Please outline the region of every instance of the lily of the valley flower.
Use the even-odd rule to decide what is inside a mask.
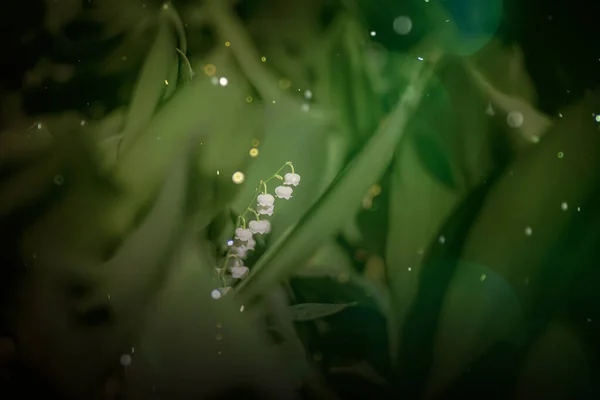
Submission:
[[[261,215],[266,215],[270,216],[273,214],[274,210],[274,205],[267,206],[265,205],[261,205],[259,204],[257,208],[257,213]]]
[[[257,201],[259,206],[268,207],[272,207],[274,204],[275,199],[271,194],[267,194],[265,193],[266,194],[261,194],[257,196]]]
[[[232,267],[240,266],[243,264],[241,260],[242,259],[240,259],[236,257],[231,257],[227,259],[226,265],[230,271]]]
[[[253,233],[252,233],[250,229],[237,228],[235,231],[235,238],[240,240],[243,241],[247,241],[252,238]]]
[[[236,279],[240,279],[244,277],[248,274],[249,270],[248,267],[244,266],[236,266],[231,269],[231,273],[233,278]]]
[[[301,176],[295,173],[286,173],[284,176],[283,184],[286,185],[290,185],[297,186],[300,182]]]
[[[249,222],[249,229],[252,233],[257,234],[262,234],[269,233],[271,229],[271,225],[269,221],[267,220],[254,220]]]
[[[252,238],[250,238],[250,239],[244,242],[240,243],[240,247],[246,250],[255,250],[256,241]]]
[[[247,248],[242,246],[232,246],[231,249],[231,254],[232,254],[240,258],[241,259],[246,259],[247,257]]]
[[[227,287],[226,271],[230,272],[230,278],[241,279],[249,274],[249,268],[244,265],[249,250],[255,250],[256,241],[253,235],[258,234],[265,234],[271,232],[271,221],[261,219],[263,215],[271,216],[274,212],[275,199],[290,199],[294,191],[292,187],[298,186],[300,182],[300,175],[296,174],[292,162],[287,162],[268,179],[260,181],[255,195],[245,209],[238,217],[235,232],[235,237],[227,242],[228,250],[221,268],[217,268],[217,272],[222,282],[223,287]],[[269,194],[268,183],[276,179],[281,182],[281,186],[276,187],[273,194]],[[212,292],[213,298],[218,298],[228,292],[220,289]],[[288,173],[283,176],[279,175],[283,169],[289,167],[292,173]],[[247,219],[248,213],[253,213],[256,219],[252,220]]]
[[[275,192],[278,198],[285,199],[290,199],[292,196],[293,190],[291,187],[287,186],[278,186],[275,190]]]

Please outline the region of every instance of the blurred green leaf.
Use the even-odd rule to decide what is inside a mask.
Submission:
[[[437,393],[445,388],[448,384],[461,375],[467,367],[493,345],[498,342],[511,342],[523,332],[523,310],[514,290],[510,284],[498,274],[488,268],[476,264],[459,263],[444,297],[435,337],[433,362],[428,383],[428,390]]]
[[[415,150],[421,162],[427,171],[431,174],[441,183],[450,189],[455,189],[456,182],[452,172],[452,166],[449,160],[447,151],[437,132],[433,131],[431,127],[424,123],[420,127],[412,136],[414,142]]]
[[[289,299],[283,287],[271,291],[264,297],[262,303],[264,307],[266,316],[266,324],[264,319],[256,321],[256,326],[267,325],[264,327],[270,335],[272,340],[273,352],[277,354],[281,363],[286,366],[293,380],[292,384],[298,389],[302,386],[303,381],[309,376],[311,368],[308,363],[304,347],[296,332],[293,315],[293,311],[289,305]]]
[[[280,349],[269,344],[263,321],[264,309],[259,305],[241,305],[230,294],[216,301],[211,298],[211,292],[217,284],[212,275],[212,267],[217,261],[207,252],[203,242],[199,243],[194,237],[187,237],[173,261],[174,267],[155,306],[151,308],[143,330],[135,348],[134,361],[128,369],[125,386],[126,397],[159,398],[219,398],[237,388],[243,388],[260,398],[290,398],[297,383],[295,373],[287,367],[299,368],[297,364],[292,365],[282,357],[292,355],[292,352],[276,354]]]
[[[140,135],[142,130],[148,125],[162,97],[169,88],[166,81],[174,75],[178,59],[175,53],[176,41],[169,19],[160,17],[159,27],[155,42],[146,58],[143,68],[137,82],[129,109],[121,145],[123,150],[130,148]],[[172,84],[174,89],[176,80]]]
[[[476,83],[462,60],[448,56],[439,70],[437,75],[440,83],[437,88],[438,96],[443,96],[448,101],[444,107],[448,111],[443,118],[430,120],[443,143],[452,165],[457,189],[465,192],[477,185],[493,171],[499,167],[507,156],[498,159],[497,154],[499,150],[504,150],[504,143],[508,138],[498,134],[498,120],[485,113],[488,106],[488,98]]]
[[[348,254],[338,245],[334,241],[329,241],[321,246],[308,263],[297,271],[293,280],[299,284],[293,286],[301,291],[304,286],[310,289],[317,300],[325,298],[332,302],[342,302],[359,301],[362,307],[370,306],[378,310],[387,319],[390,310],[389,295],[386,288],[375,284],[367,280],[359,273],[353,269]],[[308,294],[302,293],[309,298]]]
[[[564,231],[575,217],[569,210],[589,201],[589,185],[581,183],[598,180],[597,166],[589,165],[597,159],[598,139],[595,122],[588,117],[599,104],[598,97],[592,97],[586,102],[565,113],[563,118],[532,151],[522,155],[505,169],[506,173],[498,179],[487,178],[488,184],[483,186],[462,205],[457,215],[456,226],[448,225],[450,240],[444,245],[436,243],[432,248],[433,255],[425,267],[429,270],[421,276],[419,301],[412,311],[404,351],[410,355],[404,359],[405,366],[413,365],[413,377],[421,376],[429,362],[423,358],[431,357],[431,346],[437,324],[466,326],[459,334],[448,328],[438,328],[433,382],[440,389],[490,347],[490,334],[486,330],[504,334],[514,328],[522,306],[526,310],[537,304],[544,285],[552,286],[551,293],[556,293],[557,285],[543,280],[543,268],[556,263],[557,255],[578,253],[565,251]],[[516,292],[508,293],[505,285],[494,283],[488,289],[505,298],[500,309],[496,301],[485,303],[484,294],[458,285],[472,285],[473,274],[484,284],[492,276],[501,276]],[[494,271],[467,274],[458,257],[484,270]],[[498,321],[491,322],[481,317],[465,316],[465,312],[498,315]],[[476,304],[469,310],[463,306],[456,306],[457,296],[473,296],[462,300]],[[455,337],[472,334],[468,347],[456,345]],[[449,246],[455,247],[455,254],[434,254]],[[470,326],[461,321],[466,318],[477,322]],[[468,226],[460,227],[460,212]],[[541,177],[549,175],[554,178],[548,183]],[[564,154],[577,154],[572,159],[565,159]],[[545,317],[541,315],[533,317],[541,323]],[[562,202],[568,203],[568,211],[561,208]],[[523,292],[522,288],[531,282],[531,288]],[[531,302],[532,289],[538,298]],[[575,174],[580,178],[575,183],[571,179]],[[558,150],[563,152],[562,159],[557,156]],[[572,136],[574,131],[578,136],[576,141]],[[528,201],[523,203],[522,196],[526,196]],[[533,188],[531,182],[538,182]]]
[[[153,206],[135,230],[113,236],[114,231],[106,232],[103,218],[118,199],[119,193],[107,181],[99,179],[86,147],[81,146],[77,139],[63,140],[66,149],[54,148],[54,165],[42,159],[43,169],[53,176],[58,171],[64,174],[65,190],[50,209],[37,217],[25,232],[22,239],[23,255],[37,252],[44,255],[38,264],[42,273],[29,274],[19,287],[25,294],[19,302],[19,316],[15,326],[15,335],[28,344],[44,342],[49,346],[26,345],[20,352],[26,360],[39,359],[43,371],[62,389],[74,397],[85,397],[106,375],[125,348],[131,346],[130,340],[141,324],[145,308],[153,300],[170,268],[168,261],[184,233],[189,207],[188,199],[190,168],[196,147],[191,142],[179,148],[180,152],[170,164],[161,189]],[[70,288],[77,288],[78,296],[67,296]],[[53,189],[57,187],[50,178],[46,180]],[[92,326],[96,329],[94,334],[89,333]],[[42,328],[32,330],[31,325]]]
[[[438,79],[433,79],[428,88],[427,94],[423,99],[412,123],[409,135],[414,142],[416,152],[421,162],[428,172],[433,175],[436,179],[450,189],[456,189],[461,180],[457,153],[453,151],[452,142],[456,140],[457,132],[456,116],[447,92],[444,87]]]
[[[162,99],[166,101],[166,100],[170,99],[177,89],[177,85],[179,77],[179,72],[180,66],[179,59],[178,55],[172,56],[173,60],[170,63],[170,69],[168,75],[168,79],[165,80],[166,90]]]
[[[251,140],[259,126],[256,122],[256,107],[246,102],[245,97],[249,89],[247,83],[221,54],[213,54],[209,56],[211,60],[219,60],[220,72],[227,76],[229,82],[227,86],[213,85],[209,78],[196,79],[184,87],[168,102],[158,112],[132,148],[121,153],[114,174],[117,181],[127,189],[126,196],[108,222],[115,226],[127,226],[141,203],[147,200],[163,175],[166,167],[177,148],[182,145],[191,132],[196,132],[202,135],[198,165],[198,178],[202,183],[203,191],[198,193],[199,207],[205,211],[201,225],[208,224],[216,212],[227,205],[236,187],[231,178],[232,174],[239,169],[246,159]]]
[[[289,306],[292,318],[295,321],[302,322],[309,321],[330,316],[342,311],[346,308],[356,306],[356,303],[338,304],[307,303]]]
[[[562,117],[530,151],[523,153],[506,168],[506,172],[494,186],[479,217],[475,222],[470,232],[462,255],[465,259],[492,268],[511,281],[518,282],[528,276],[533,282],[544,264],[549,250],[562,245],[561,234],[574,218],[573,212],[586,212],[584,208],[579,209],[587,200],[593,187],[599,179],[600,141],[597,124],[591,116],[600,106],[600,96],[596,92],[564,113]],[[562,209],[562,203],[567,205],[567,210]]]
[[[421,99],[424,86],[429,78],[429,73],[421,71],[424,64],[417,62],[406,67],[413,67],[414,83],[406,92],[394,112],[382,125],[361,151],[340,174],[317,203],[313,205],[296,226],[291,229],[268,249],[253,268],[251,273],[239,286],[240,293],[252,297],[267,290],[269,286],[275,283],[299,267],[326,238],[341,227],[350,216],[354,215],[370,185],[379,178],[391,160],[396,146],[414,109]]]
[[[438,236],[433,238],[429,243],[418,271],[418,277],[412,282],[410,304],[403,304],[399,301],[394,305],[404,314],[393,334],[400,334],[399,347],[396,360],[396,375],[404,377],[404,382],[416,390],[422,389],[431,364],[434,344],[438,324],[442,311],[444,295],[449,291],[450,283],[459,264],[460,254],[467,234],[479,212],[496,177],[495,175],[488,177],[488,183],[479,185],[466,196],[437,229]]]
[[[389,167],[377,184],[380,188],[381,192],[373,197],[371,193],[365,194],[366,202],[361,210],[357,213],[356,220],[360,229],[362,236],[360,243],[355,244],[356,249],[364,250],[369,254],[375,254],[381,258],[385,258],[385,251],[387,238],[389,217],[390,183],[391,169]]]
[[[526,144],[536,143],[539,139],[548,129],[552,123],[551,119],[540,111],[535,108],[534,105],[518,96],[507,94],[496,88],[493,84],[482,72],[472,65],[468,65],[469,70],[473,77],[475,83],[490,100],[490,104],[495,113],[500,113],[502,118],[506,118],[511,113],[516,112],[520,113],[523,119],[522,125],[514,129],[518,131]],[[522,142],[519,147],[525,147]]]
[[[329,62],[329,74],[327,82],[329,83],[328,104],[336,113],[343,128],[357,140],[362,141],[371,134],[382,114],[378,98],[372,89],[372,84],[369,80],[365,57],[365,41],[362,27],[351,17],[345,15],[339,17],[330,37]]]
[[[125,109],[119,108],[114,110],[106,116],[93,127],[92,135],[95,140],[101,142],[108,139],[118,135],[122,130],[123,126],[125,122],[126,114]]]
[[[392,189],[390,201],[389,225],[386,262],[388,282],[391,292],[393,316],[390,326],[390,349],[393,358],[396,354],[405,317],[417,293],[420,272],[424,254],[444,220],[458,200],[459,196],[449,190],[427,172],[418,157],[413,140],[406,140],[401,143],[396,159],[394,172],[392,178]]]
[[[178,49],[176,49],[179,55],[183,60],[183,62],[181,63],[183,71],[182,76],[184,76],[186,80],[186,82],[191,82],[195,75],[195,74],[194,70],[193,70],[189,60],[186,55],[182,50]]]
[[[387,385],[387,381],[366,361],[361,361],[349,366],[345,366],[333,367],[330,369],[330,373],[335,374],[347,374],[352,375],[358,378],[366,380],[369,382],[379,386],[383,386]]]

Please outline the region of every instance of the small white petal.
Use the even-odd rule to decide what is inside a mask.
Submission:
[[[242,241],[246,241],[252,238],[252,233],[249,229],[237,228],[235,231],[235,238],[240,240]]]
[[[261,206],[271,206],[274,204],[275,198],[270,194],[262,194],[257,197],[258,204]]]
[[[247,275],[249,271],[249,270],[247,267],[243,266],[238,266],[240,267],[236,267],[232,268],[232,277],[235,279],[240,279]]]
[[[221,297],[221,292],[217,289],[215,289],[211,291],[211,297],[216,300],[220,299]]]
[[[257,208],[257,210],[258,214],[262,215],[266,215],[270,216],[272,215],[274,211],[274,207],[273,205],[267,206],[259,205]]]
[[[284,180],[283,184],[286,185],[291,185],[296,186],[300,183],[300,179],[301,179],[300,175],[293,173],[288,173],[284,175]]]
[[[291,187],[287,186],[278,186],[275,190],[275,192],[278,198],[286,199],[290,199],[294,190]]]
[[[249,240],[242,243],[240,247],[246,250],[255,250],[256,241],[252,238],[249,239]]]
[[[231,252],[231,254],[233,254],[242,259],[246,259],[247,257],[247,249],[244,247],[234,246],[236,247],[232,247]]]

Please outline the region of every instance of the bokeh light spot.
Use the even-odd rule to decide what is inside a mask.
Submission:
[[[239,184],[243,183],[245,179],[245,175],[242,172],[238,171],[234,173],[232,177],[232,181],[237,184]]]
[[[211,77],[215,75],[216,71],[216,66],[213,64],[206,64],[203,69],[205,74],[205,75]]]

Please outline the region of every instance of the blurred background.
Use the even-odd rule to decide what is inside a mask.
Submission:
[[[180,0],[167,3],[153,0],[9,0],[0,13],[2,69],[0,78],[0,392],[5,399],[40,394],[56,399],[135,398],[377,398],[442,399],[461,396],[483,398],[600,398],[600,302],[596,256],[600,240],[600,79],[599,4],[592,1],[486,0]],[[253,232],[254,247],[237,232],[257,218],[269,221],[269,232]],[[275,195],[275,213],[258,215],[257,194]],[[290,199],[281,198],[279,185],[294,189]],[[285,174],[299,174],[301,183],[292,186]],[[248,256],[232,257],[241,247]]]

